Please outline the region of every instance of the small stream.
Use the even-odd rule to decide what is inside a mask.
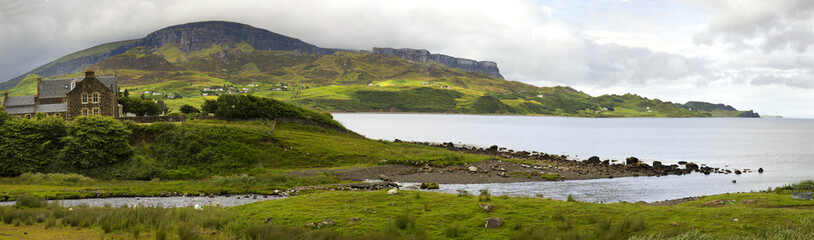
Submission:
[[[90,207],[102,207],[106,206],[115,207],[140,205],[141,206],[158,206],[166,208],[191,207],[197,204],[203,207],[216,205],[217,202],[223,207],[229,207],[267,200],[281,199],[286,197],[277,196],[257,195],[235,195],[231,196],[197,197],[127,197],[101,198],[76,199],[58,200],[50,200],[47,202],[58,202],[65,207],[73,207],[83,205]],[[11,206],[16,203],[13,201],[0,202],[0,206]]]

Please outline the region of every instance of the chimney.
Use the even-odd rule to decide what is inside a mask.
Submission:
[[[91,78],[95,77],[94,70],[89,68],[85,70],[86,78]]]
[[[41,84],[42,80],[42,79],[39,75],[37,78],[37,83],[40,84]]]

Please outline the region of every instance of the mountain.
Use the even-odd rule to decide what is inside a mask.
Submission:
[[[495,62],[469,60],[412,49],[375,48],[371,51],[355,51],[321,48],[299,40],[243,24],[226,22],[199,22],[168,27],[149,34],[143,38],[100,45],[58,59],[16,79],[9,95],[36,95],[36,74],[52,78],[72,77],[85,68],[94,68],[98,75],[117,75],[120,87],[129,93],[151,98],[161,98],[173,110],[185,104],[196,106],[217,95],[232,93],[270,97],[320,111],[364,111],[550,115],[596,117],[705,117],[713,115],[708,112],[687,109],[678,104],[642,97],[635,94],[592,96],[569,87],[539,87],[515,81],[503,80]]]

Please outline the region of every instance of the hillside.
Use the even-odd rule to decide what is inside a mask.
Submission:
[[[679,106],[692,110],[702,111],[709,112],[714,117],[737,117],[758,118],[762,117],[759,114],[752,111],[740,111],[729,105],[721,104],[716,104],[705,102],[690,101],[684,104],[679,104]]]
[[[100,76],[117,74],[120,87],[126,89],[132,94],[143,94],[147,97],[163,99],[171,109],[178,109],[182,104],[200,105],[208,98],[223,94],[249,94],[277,99],[321,111],[410,112],[489,114],[514,114],[601,117],[706,117],[715,115],[706,111],[691,110],[680,105],[630,94],[593,97],[569,87],[538,87],[520,82],[503,80],[494,62],[469,60],[431,53],[424,50],[377,48],[372,51],[344,51],[320,48],[299,40],[242,24],[223,22],[199,22],[169,27],[150,34],[145,38],[102,45],[67,56],[37,69],[28,75],[19,77],[9,95],[35,95],[35,74],[53,78],[75,77],[77,71],[87,67],[95,68]],[[56,69],[52,66],[66,66]]]

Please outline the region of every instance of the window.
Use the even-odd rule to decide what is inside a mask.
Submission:
[[[81,102],[84,104],[88,103],[88,95],[84,93],[81,96]]]
[[[92,97],[93,103],[99,103],[99,93],[93,93]]]
[[[91,110],[93,110],[93,115],[99,115],[100,111],[100,110],[99,108],[95,108]]]
[[[88,110],[87,108],[83,108],[82,110],[81,108],[82,114],[82,116],[87,116],[88,114]]]

